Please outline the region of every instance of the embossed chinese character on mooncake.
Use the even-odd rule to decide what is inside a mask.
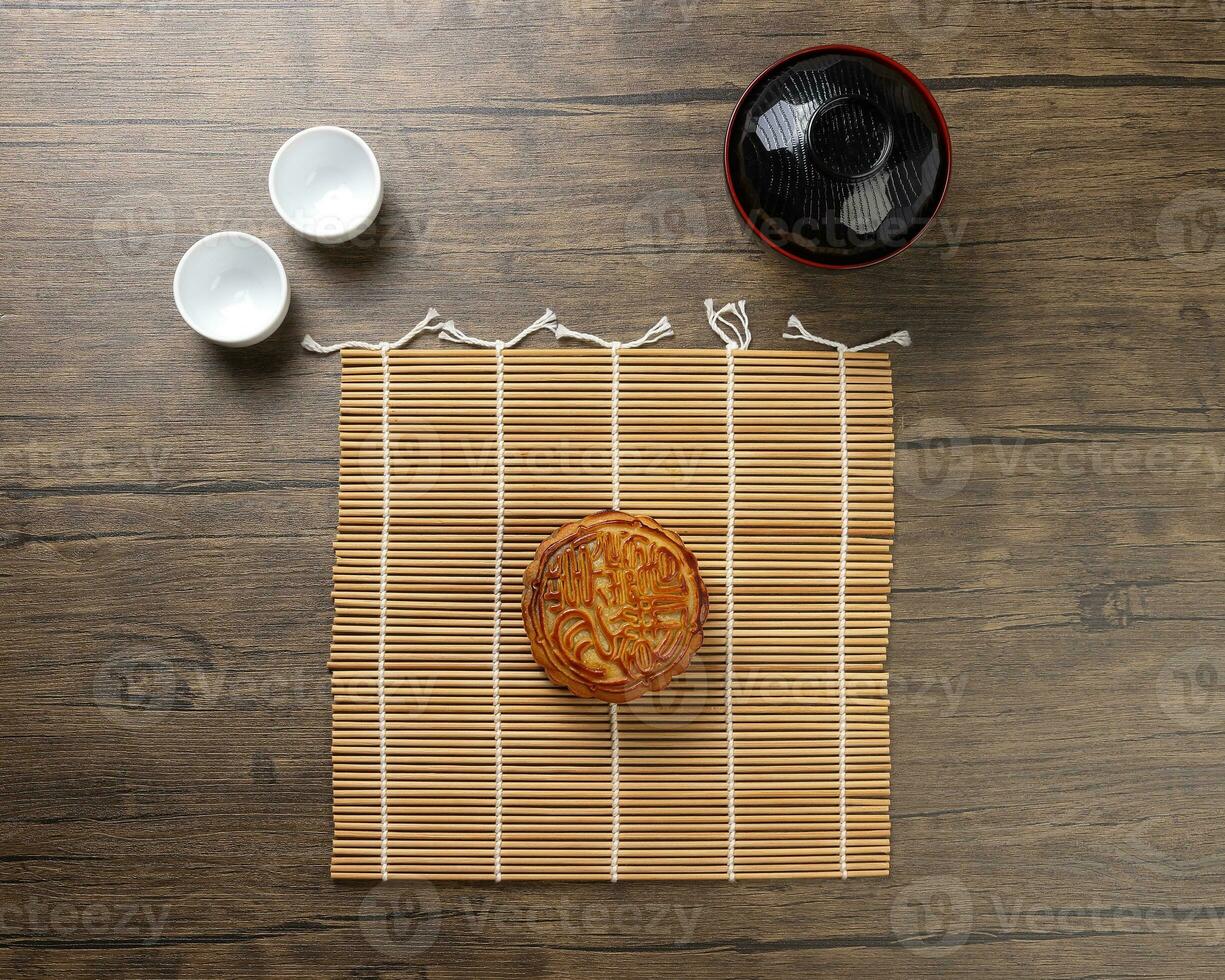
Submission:
[[[684,671],[703,640],[703,627],[709,611],[709,598],[695,558],[679,537],[650,518],[609,510],[563,526],[542,542],[525,572],[522,606],[524,623],[534,656],[551,680],[581,697],[625,704],[650,690],[661,691],[676,675]]]

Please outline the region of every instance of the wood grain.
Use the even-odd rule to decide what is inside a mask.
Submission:
[[[1225,714],[1221,274],[1225,266],[1221,13],[1218,4],[931,3],[837,4],[561,0],[373,2],[6,1],[0,5],[0,271],[3,708],[0,961],[10,976],[618,976],[1217,977],[1225,929],[1221,759]],[[473,332],[509,336],[551,304],[571,326],[629,338],[667,312],[684,346],[714,347],[699,311],[704,297],[748,299],[758,346],[778,346],[787,314],[853,342],[906,325],[917,344],[897,358],[898,528],[890,655],[894,769],[892,877],[852,882],[349,887],[329,881],[328,592],[336,503],[337,364],[301,353],[299,337],[397,336],[432,304]],[[733,99],[757,71],[788,51],[829,40],[868,45],[899,58],[932,84],[954,131],[954,175],[947,207],[928,236],[899,260],[849,275],[816,275],[764,252],[739,228],[721,183],[721,137]],[[298,127],[347,124],[369,139],[387,174],[388,201],[376,229],[355,245],[329,251],[293,238],[266,200],[265,170],[277,145]],[[190,334],[176,318],[168,284],[179,255],[197,236],[229,226],[260,234],[283,256],[295,293],[290,320],[258,350],[223,353]]]

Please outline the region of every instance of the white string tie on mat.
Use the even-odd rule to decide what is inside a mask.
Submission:
[[[508,341],[491,341],[466,334],[452,323],[445,325],[438,335],[444,340],[494,350],[496,370],[495,408],[497,485],[496,490],[496,523],[491,650],[492,708],[494,729],[495,795],[493,871],[495,882],[501,883],[502,877],[504,787],[503,738],[500,689],[500,650],[502,639],[502,626],[506,513],[505,370],[504,352],[537,332],[548,330],[555,334],[560,326],[553,311],[549,308],[539,318]]]
[[[387,734],[385,668],[388,610],[387,605],[388,559],[391,515],[390,506],[391,456],[390,441],[390,398],[391,380],[388,347],[380,349],[382,381],[381,416],[382,460],[382,502],[379,574],[379,613],[377,651],[377,696],[380,785],[380,867],[382,880],[387,880],[389,844]]]
[[[728,350],[747,349],[750,345],[752,337],[744,300],[726,304],[716,311],[712,299],[706,299],[705,306],[709,325],[724,342]]]
[[[401,348],[426,331],[440,332],[446,328],[454,325],[449,321],[442,324],[434,324],[439,315],[436,309],[430,308],[425,317],[402,337],[392,342],[375,343],[353,340],[327,345],[320,345],[309,334],[303,337],[302,346],[309,351],[319,354],[330,354],[346,349],[357,349],[373,351],[383,351]]]
[[[608,349],[632,349],[655,343],[663,339],[674,336],[669,319],[665,316],[639,337],[631,341],[624,342],[607,340],[596,335],[574,330],[564,325],[559,324],[556,331],[557,338],[568,338],[580,340],[598,345]]]
[[[610,399],[610,464],[612,492],[611,497],[611,508],[620,511],[620,452],[619,448],[620,434],[619,418],[620,410],[620,343],[613,342],[609,345],[611,368]]]
[[[735,390],[735,351],[749,348],[752,337],[744,300],[727,304],[716,312],[712,299],[706,299],[705,307],[710,328],[726,343],[726,397],[725,402],[728,482],[725,557],[725,603],[726,607],[724,708],[727,751],[727,805],[728,817],[727,876],[729,881],[735,881],[736,820],[735,811],[735,758],[733,680],[734,621],[734,552],[736,481],[735,418],[734,412]]]
[[[854,346],[850,346],[818,336],[810,332],[796,316],[790,316],[788,326],[798,332],[790,334],[783,333],[784,339],[800,339],[826,346],[843,353],[861,352],[891,343],[896,343],[903,347],[911,347],[911,338],[908,332],[904,330],[895,332],[877,340]]]
[[[549,330],[556,335],[559,328],[554,311],[547,309],[539,318],[508,341],[496,340],[492,341],[474,337],[465,333],[452,322],[443,325],[439,331],[440,338],[451,342],[491,349],[508,349],[516,346],[528,337],[542,330]]]
[[[610,350],[610,439],[611,507],[615,510],[620,510],[620,453],[619,446],[620,380],[620,350],[645,346],[674,335],[669,321],[666,315],[639,337],[629,342],[610,341],[593,334],[576,331],[559,323],[555,332],[558,338],[569,338],[595,344]],[[615,883],[618,879],[621,816],[620,807],[620,746],[618,705],[609,703],[610,738],[610,793],[611,815],[609,880]]]
[[[620,342],[607,342],[593,335],[570,331],[568,335],[575,339],[584,339],[607,346],[610,351],[611,372],[610,391],[610,441],[611,505],[614,510],[620,510],[619,394],[620,382]],[[618,706],[614,703],[609,703],[610,742],[610,798],[611,816],[610,839],[610,881],[615,883],[618,879],[620,835],[620,748]]]
[[[784,334],[784,339],[799,339],[833,348],[838,354],[838,385],[840,464],[841,474],[840,505],[841,512],[838,577],[837,616],[838,760],[839,867],[843,880],[848,876],[847,852],[848,844],[847,809],[847,678],[846,674],[847,586],[850,518],[849,479],[848,395],[845,354],[864,351],[891,343],[909,347],[912,339],[907,331],[899,331],[877,340],[855,346],[850,346],[820,337],[808,331],[797,317],[791,316],[787,324],[796,333]]]
[[[505,458],[505,389],[504,346],[499,342],[495,348],[496,366],[496,406],[497,474],[495,564],[493,591],[493,616],[491,648],[492,708],[494,726],[495,770],[495,841],[493,861],[495,882],[501,882],[501,860],[503,837],[503,742],[500,695],[500,657],[506,501],[505,488],[506,463]]]

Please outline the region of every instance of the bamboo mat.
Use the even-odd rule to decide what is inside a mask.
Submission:
[[[885,661],[893,520],[892,390],[889,355],[871,352],[845,354],[849,491],[845,585],[844,696],[839,695],[839,573],[843,526],[838,353],[748,350],[735,352],[735,499],[733,668],[730,682],[735,844],[730,845],[726,652],[725,550],[728,513],[727,356],[723,350],[621,350],[619,420],[621,510],[652,516],[680,535],[697,556],[712,599],[704,646],[667,690],[618,709],[618,832],[615,836],[609,707],[553,686],[532,658],[519,613],[523,571],[539,542],[561,524],[610,506],[610,351],[568,348],[504,351],[505,518],[503,607],[497,688],[502,780],[500,813],[496,804],[493,615],[498,472],[495,351],[344,351],[340,413],[340,493],[334,576],[335,617],[332,642],[334,831],[333,878],[376,878],[385,877],[491,880],[496,858],[501,879],[719,879],[736,878],[873,876],[888,874],[890,746]],[[388,373],[389,511],[384,621],[379,612],[384,517],[384,363]],[[380,729],[379,625],[385,622]]]

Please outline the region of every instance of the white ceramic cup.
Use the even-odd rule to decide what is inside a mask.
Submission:
[[[199,239],[181,258],[175,272],[173,287],[175,302],[182,317],[196,332],[217,344],[232,347],[244,347],[258,343],[272,334],[282,322],[288,309],[290,296],[288,281],[281,260],[268,245],[256,237],[237,231],[224,231]]]
[[[334,244],[352,239],[367,229],[376,218],[382,202],[382,180],[377,160],[367,144],[354,133],[340,127],[321,126],[300,131],[285,142],[274,157],[269,173],[269,193],[277,212],[296,232],[310,240],[326,244]]]

